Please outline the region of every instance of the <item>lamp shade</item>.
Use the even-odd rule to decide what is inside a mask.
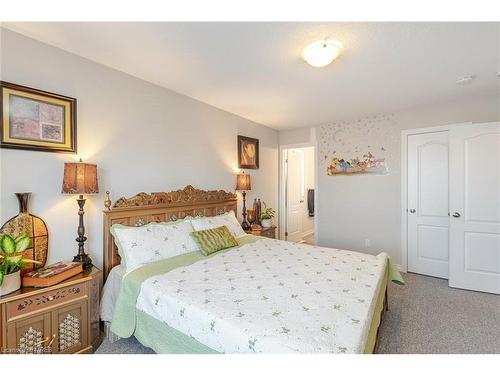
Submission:
[[[240,190],[245,191],[251,190],[251,180],[250,175],[246,174],[242,173],[244,174],[238,174],[237,177],[236,190]]]
[[[83,194],[87,195],[99,193],[97,175],[97,165],[79,162],[77,163],[65,163],[64,168],[64,174],[62,186],[62,194]]]

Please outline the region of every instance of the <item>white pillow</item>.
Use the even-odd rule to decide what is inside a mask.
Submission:
[[[190,234],[194,230],[189,219],[182,220],[170,223],[151,223],[147,225],[139,227],[130,227],[117,224],[111,227],[111,231],[118,249],[127,273],[128,273],[146,264],[169,258],[178,255],[199,250],[199,247]]]
[[[216,228],[222,226],[226,226],[232,234],[236,237],[240,237],[246,234],[242,228],[235,215],[234,211],[230,210],[232,211],[217,216],[211,217],[205,217],[190,219],[195,231],[197,231]]]

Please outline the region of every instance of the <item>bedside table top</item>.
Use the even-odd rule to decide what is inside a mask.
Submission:
[[[0,303],[7,302],[12,299],[17,299],[20,297],[28,297],[35,294],[61,288],[63,286],[68,286],[92,279],[102,272],[101,270],[94,266],[91,268],[86,270],[65,280],[64,280],[57,284],[47,287],[23,287],[16,291],[0,297]]]
[[[274,231],[277,227],[273,225],[273,226],[265,228],[264,227],[260,230],[253,230],[249,229],[244,231],[248,234],[258,235],[261,233],[263,233],[269,231]]]

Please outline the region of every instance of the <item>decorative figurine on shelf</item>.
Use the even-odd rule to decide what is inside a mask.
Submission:
[[[247,221],[246,200],[246,191],[252,190],[251,189],[251,182],[250,175],[244,173],[237,175],[237,179],[236,190],[241,191],[242,191],[243,203],[243,207],[242,214],[243,220],[241,225],[244,230],[249,230],[250,226],[249,222]]]
[[[83,210],[86,200],[83,195],[91,195],[98,194],[97,167],[95,164],[82,163],[81,158],[79,163],[65,163],[64,170],[64,175],[62,189],[62,194],[79,194],[79,198],[77,200],[79,208],[78,214],[79,216],[78,236],[76,240],[78,243],[78,253],[73,259],[74,262],[81,262],[84,269],[92,268],[92,259],[85,253],[84,244],[87,239],[85,236],[85,230],[83,218],[84,214],[84,210]]]
[[[106,194],[105,196],[104,205],[106,210],[109,211],[111,209],[111,205],[112,203],[110,197],[110,193],[111,192],[107,191],[104,193]]]

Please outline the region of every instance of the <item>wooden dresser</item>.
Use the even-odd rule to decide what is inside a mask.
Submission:
[[[0,297],[0,353],[21,354],[35,353],[40,354],[52,354],[93,353],[100,336],[99,313],[100,291],[102,287],[102,272],[94,267],[51,287],[43,288],[23,288],[16,292]]]

